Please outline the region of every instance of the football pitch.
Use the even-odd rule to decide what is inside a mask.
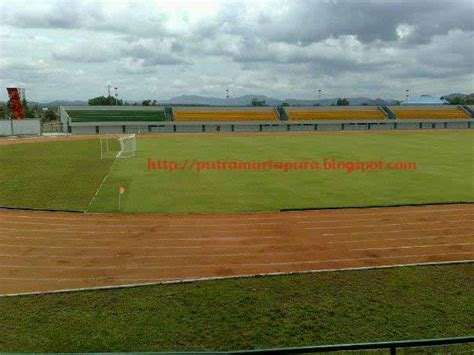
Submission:
[[[180,135],[140,136],[137,140],[137,157],[130,159],[100,159],[100,143],[98,139],[71,141],[62,141],[0,146],[0,162],[2,166],[0,207],[13,207],[76,210],[92,212],[118,212],[118,185],[125,186],[125,191],[121,198],[121,213],[211,213],[269,211],[285,209],[374,206],[447,202],[474,202],[473,183],[469,177],[474,165],[472,153],[474,133],[454,131],[440,134],[428,132],[384,133],[353,133],[254,135]],[[380,162],[416,163],[411,169],[375,169],[348,171],[350,164]],[[238,163],[260,164],[257,168],[237,169]],[[346,163],[338,169],[324,166],[325,162]],[[281,164],[296,163],[286,171]],[[273,164],[273,169],[261,165],[265,162]],[[311,163],[320,163],[317,168]]]

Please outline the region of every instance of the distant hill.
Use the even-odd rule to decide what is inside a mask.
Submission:
[[[88,102],[87,101],[75,100],[56,100],[46,103],[40,103],[40,106],[45,107],[49,107],[68,106],[87,106],[88,104]]]
[[[182,95],[166,100],[160,100],[159,104],[192,105],[223,106],[250,106],[252,99],[265,100],[265,103],[270,106],[277,106],[285,102],[292,106],[310,106],[317,105],[328,106],[336,103],[338,98],[323,99],[319,100],[279,99],[273,98],[263,95],[246,95],[238,97],[225,99],[227,98],[206,97],[194,95]],[[389,99],[388,100],[379,98],[375,99],[372,99],[364,97],[357,97],[355,98],[348,98],[351,105],[360,105],[364,104],[373,105],[389,105],[394,104],[398,101]]]
[[[265,100],[265,103],[270,106],[278,106],[285,102],[292,106],[311,106],[315,105],[328,106],[335,104],[338,98],[330,98],[318,100],[316,99],[312,100],[292,99],[293,98],[281,99],[273,98],[263,95],[246,95],[238,97],[225,98],[209,97],[194,95],[182,95],[166,100],[159,100],[159,104],[164,105],[188,105],[211,106],[250,106],[253,98],[260,100]],[[370,106],[391,105],[397,104],[398,100],[379,98],[373,99],[365,97],[348,97],[351,106],[358,106],[365,104]],[[61,106],[87,106],[89,102],[80,100],[56,100],[49,102],[28,102],[31,107],[37,105],[41,107],[50,108]],[[474,98],[474,94],[451,93],[447,95],[441,96],[449,99],[458,98]],[[128,104],[133,105],[136,101],[126,101]],[[140,105],[141,101],[136,102]]]

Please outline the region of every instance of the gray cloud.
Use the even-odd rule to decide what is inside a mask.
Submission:
[[[72,1],[15,1],[0,0],[0,11],[3,21],[0,25],[0,85],[25,85],[31,94],[53,99],[57,97],[86,98],[92,94],[88,88],[96,87],[99,94],[108,80],[119,83],[122,94],[132,100],[157,95],[159,99],[179,94],[205,94],[222,96],[224,87],[229,87],[234,94],[259,93],[282,97],[313,97],[312,92],[324,86],[328,95],[342,96],[351,93],[376,96],[396,96],[399,89],[408,85],[420,93],[446,94],[451,91],[474,92],[473,77],[474,50],[473,2],[469,0],[431,1],[426,0],[412,1],[405,0],[375,1],[302,0],[222,1],[206,10],[203,3],[173,3],[155,0],[127,1],[94,0]],[[52,90],[46,92],[40,83]]]

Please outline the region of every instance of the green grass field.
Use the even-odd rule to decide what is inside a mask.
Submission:
[[[312,135],[216,136],[184,136],[139,137],[137,144],[137,158],[131,159],[103,160],[99,160],[99,140],[27,144],[12,146],[0,146],[1,182],[0,206],[87,210],[91,212],[117,212],[117,188],[120,183],[127,188],[123,198],[123,212],[194,213],[209,213],[255,211],[268,211],[293,208],[316,208],[474,201],[474,185],[471,176],[474,166],[473,145],[474,131],[437,133],[317,134]],[[321,161],[324,157],[340,160],[355,160],[414,161],[418,165],[415,171],[387,171],[363,174],[356,172],[349,174],[344,171],[241,171],[219,170],[197,172],[178,170],[171,174],[168,170],[147,170],[147,159],[175,161],[181,164],[186,160],[211,161],[215,160],[228,161]],[[95,200],[88,206],[107,171],[108,175]]]
[[[100,147],[98,141],[94,140],[86,141],[48,142],[29,144],[7,145],[0,146],[0,207],[37,208],[68,210],[85,210],[99,187],[103,178],[112,164],[112,160],[100,160]]]
[[[412,267],[365,271],[351,271],[198,282],[189,284],[142,287],[131,289],[81,292],[7,298],[0,298],[0,352],[86,352],[119,351],[207,351],[302,346],[312,345],[464,336],[473,334],[474,302],[474,264]],[[469,345],[461,349],[469,352]]]
[[[474,136],[474,132],[452,132],[445,134],[420,133],[400,134],[306,135],[246,136],[165,136],[158,138],[140,138],[138,142],[138,155],[136,159],[116,160],[105,183],[89,210],[93,212],[117,212],[117,187],[120,183],[128,189],[123,196],[123,212],[191,213],[208,213],[252,211],[267,211],[291,208],[311,208],[451,202],[474,201],[473,182],[469,177],[473,170],[474,156],[470,153]],[[325,157],[335,157],[339,160],[395,160],[416,161],[417,171],[388,171],[362,174],[358,172],[350,174],[340,171],[293,171],[287,172],[214,170],[197,173],[188,171],[147,170],[147,159],[175,161],[181,164],[185,159],[205,161],[219,160],[234,161],[290,161],[321,160]]]
[[[118,122],[127,121],[165,121],[165,116],[164,111],[154,110],[150,110],[146,111],[142,110],[127,110],[123,111],[111,110],[72,110],[67,112],[73,122],[91,122],[114,121]]]

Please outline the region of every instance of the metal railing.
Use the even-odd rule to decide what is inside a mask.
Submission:
[[[396,354],[397,349],[408,348],[434,346],[441,346],[459,344],[465,344],[474,342],[474,336],[467,336],[463,337],[446,338],[432,339],[411,340],[399,341],[363,343],[328,345],[288,348],[266,349],[256,350],[248,350],[225,352],[227,354],[287,354],[310,353],[320,353],[325,352],[348,351],[375,350],[389,350],[391,354]]]

